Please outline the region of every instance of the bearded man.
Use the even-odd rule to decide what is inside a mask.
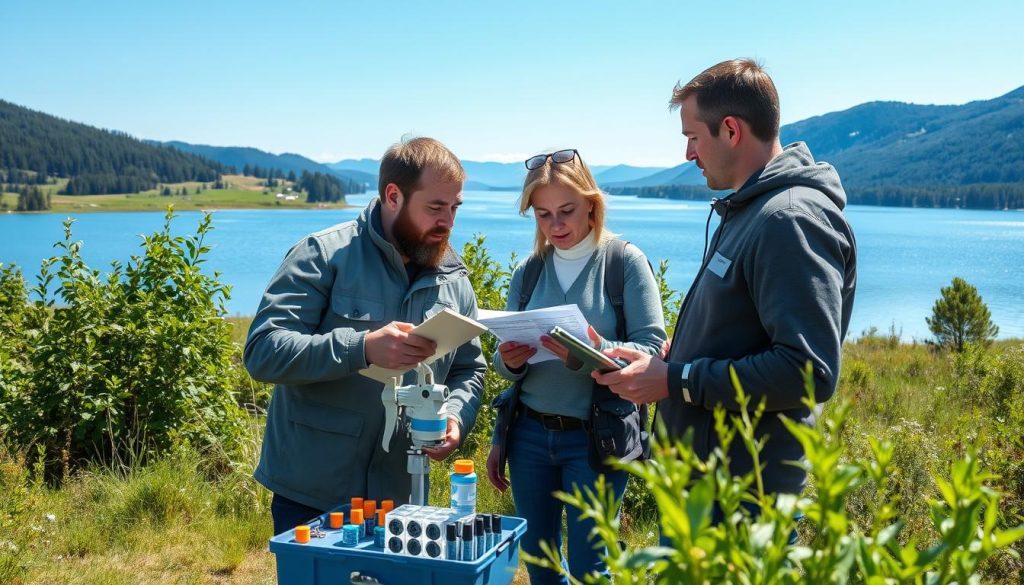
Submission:
[[[475,318],[477,302],[464,264],[448,243],[462,195],[465,172],[455,155],[435,139],[420,137],[391,146],[380,161],[379,197],[370,202],[358,218],[309,235],[291,249],[268,285],[249,332],[244,352],[245,366],[254,379],[275,384],[255,479],[274,493],[271,508],[276,535],[355,497],[406,503],[411,489],[406,457],[407,437],[395,437],[389,453],[381,448],[384,412],[380,397],[383,384],[357,373],[372,364],[391,369],[408,370],[435,352],[434,342],[410,333],[416,324],[447,308]],[[475,424],[486,365],[476,338],[431,364],[436,382],[449,386],[447,434],[443,445],[426,450],[433,460],[445,459]],[[415,372],[408,372],[405,383],[414,382]]]

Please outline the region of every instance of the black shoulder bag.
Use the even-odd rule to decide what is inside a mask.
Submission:
[[[589,422],[588,461],[595,471],[607,472],[613,469],[609,464],[610,459],[624,462],[647,459],[650,455],[650,440],[648,428],[648,405],[638,405],[612,392],[608,387],[594,382]],[[627,335],[624,311],[624,249],[627,242],[613,239],[607,246],[605,271],[605,287],[614,309],[616,317],[616,339],[625,340]]]

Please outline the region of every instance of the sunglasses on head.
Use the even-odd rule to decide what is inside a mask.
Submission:
[[[577,149],[565,149],[550,153],[537,155],[530,158],[525,161],[526,168],[529,170],[534,170],[539,168],[544,165],[550,156],[553,163],[565,163],[573,161],[578,154]]]

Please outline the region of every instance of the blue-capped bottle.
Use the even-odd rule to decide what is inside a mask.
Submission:
[[[474,462],[469,459],[459,459],[454,462],[454,471],[450,474],[451,492],[451,500],[450,507],[460,515],[468,515],[475,514],[475,510],[477,495],[477,477],[474,471]]]

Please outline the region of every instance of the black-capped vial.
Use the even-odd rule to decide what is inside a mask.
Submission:
[[[457,527],[455,523],[448,523],[445,525],[446,547],[446,560],[458,560],[457,531]]]
[[[482,515],[477,515],[474,520],[474,535],[475,557],[480,558],[483,556],[485,549],[484,519]]]
[[[493,539],[492,528],[492,522],[489,514],[482,514],[477,517],[481,518],[483,529],[483,535],[482,542],[484,550],[489,550],[492,546]]]
[[[462,524],[460,560],[465,561],[473,561],[475,558],[474,531],[474,527],[472,521],[467,521]]]
[[[491,514],[490,518],[492,525],[492,534],[493,542],[492,547],[496,546],[501,542],[502,528],[502,517],[498,514]]]
[[[426,555],[431,558],[439,558],[441,555],[441,545],[434,541],[429,541],[425,547]]]

